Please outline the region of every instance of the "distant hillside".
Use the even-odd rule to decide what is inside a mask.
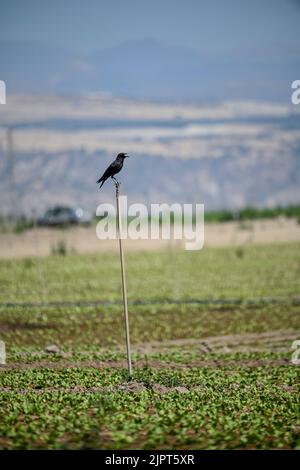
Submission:
[[[300,202],[300,114],[292,105],[252,102],[230,102],[207,106],[167,105],[102,97],[84,97],[36,96],[12,97],[7,105],[0,108],[0,214],[8,213],[14,205],[20,213],[29,213],[34,209],[42,211],[50,205],[63,204],[80,205],[94,211],[100,202],[114,201],[113,186],[108,181],[99,192],[95,182],[118,152],[125,151],[131,155],[121,175],[122,191],[129,196],[129,202],[141,202],[148,204],[155,202],[204,203],[207,210],[226,209],[239,209],[243,207],[272,207],[280,205],[296,204]],[[6,125],[12,127],[13,157],[8,157],[6,150]]]
[[[7,82],[8,93],[18,92],[35,93],[68,93],[107,92],[132,98],[161,100],[166,101],[202,101],[206,102],[235,99],[269,100],[289,102],[290,98],[290,88],[292,81],[298,78],[300,67],[300,47],[293,49],[279,45],[264,49],[239,49],[217,52],[206,50],[195,50],[184,47],[173,47],[150,39],[141,41],[127,42],[114,47],[87,54],[73,52],[57,47],[52,47],[36,43],[0,41],[0,77]]]

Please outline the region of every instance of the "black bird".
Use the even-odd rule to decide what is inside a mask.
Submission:
[[[114,175],[120,172],[123,166],[124,160],[124,159],[129,157],[130,156],[125,153],[119,153],[116,158],[106,170],[102,176],[97,182],[97,183],[101,183],[100,188],[101,188],[105,181],[110,177],[115,180]]]

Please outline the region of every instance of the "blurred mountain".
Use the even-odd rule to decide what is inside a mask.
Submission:
[[[0,215],[11,212],[13,199],[17,202],[19,213],[30,213],[33,208],[41,212],[51,205],[62,204],[80,205],[93,211],[100,202],[114,201],[113,186],[109,180],[99,192],[96,181],[118,152],[125,151],[131,155],[121,175],[122,191],[129,196],[129,202],[158,203],[204,203],[206,209],[237,208],[248,206],[260,207],[300,203],[300,108],[291,104],[234,101],[205,106],[201,105],[166,104],[99,96],[80,97],[76,96],[23,95],[10,97],[7,104],[0,109]],[[11,126],[12,152],[7,152],[7,126]]]
[[[114,95],[140,99],[165,101],[206,102],[234,99],[248,99],[278,101],[290,101],[290,83],[297,78],[300,68],[300,48],[296,46],[292,48],[281,45],[275,45],[267,49],[238,49],[227,51],[203,50],[195,50],[185,47],[170,46],[151,39],[127,42],[114,47],[99,50],[89,54],[80,54],[63,49],[32,42],[15,42],[5,41],[0,43],[0,77],[7,82],[8,93],[20,92],[24,93],[70,93],[81,94],[91,92],[106,92]]]

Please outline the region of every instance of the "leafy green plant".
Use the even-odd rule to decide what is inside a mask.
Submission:
[[[0,278],[2,301],[0,308],[1,339],[6,342],[7,364],[0,369],[0,448],[5,449],[159,449],[163,448],[178,449],[295,449],[299,447],[299,368],[291,363],[291,342],[298,337],[300,328],[299,279],[299,243],[266,246],[248,245],[241,247],[206,249],[198,253],[174,252],[179,272],[181,298],[187,304],[171,303],[174,287],[169,250],[153,253],[127,253],[127,267],[134,374],[131,378],[127,374],[122,310],[119,281],[120,277],[118,255],[114,253],[87,255],[50,256],[43,259],[43,270],[48,286],[42,300],[35,259],[0,261]],[[47,354],[44,347],[51,344],[59,344],[61,354]],[[115,303],[90,303],[94,300],[107,300]],[[66,304],[55,304],[63,299]]]

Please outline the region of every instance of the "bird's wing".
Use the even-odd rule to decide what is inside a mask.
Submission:
[[[102,176],[97,182],[98,183],[104,180],[105,180],[114,174],[115,170],[118,165],[116,161],[115,161],[111,163],[111,164],[106,170]]]

